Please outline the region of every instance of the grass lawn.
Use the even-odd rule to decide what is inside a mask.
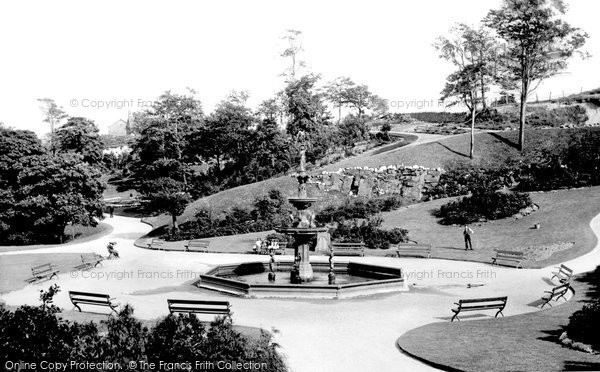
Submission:
[[[68,272],[72,271],[74,267],[81,263],[81,259],[80,254],[72,253],[46,253],[42,254],[32,254],[6,255],[0,256],[0,293],[16,290],[24,287],[28,284],[24,281],[31,277],[31,267],[49,263],[55,265],[57,269],[63,272]],[[35,285],[45,290],[50,286],[53,281],[45,281]]]
[[[113,229],[110,225],[100,222],[96,227],[78,226],[80,225],[72,226],[67,226],[65,229],[65,233],[69,239],[62,244],[42,244],[22,246],[0,246],[0,252],[16,251],[37,249],[42,248],[47,248],[66,245],[83,243],[85,242],[94,240],[111,233]]]
[[[387,228],[400,227],[408,229],[410,239],[434,246],[432,257],[470,261],[491,262],[494,249],[503,249],[514,250],[518,247],[534,246],[562,242],[572,242],[576,243],[569,249],[556,252],[548,258],[540,261],[526,261],[523,266],[539,268],[565,261],[587,253],[595,246],[596,238],[589,225],[592,218],[600,212],[600,187],[531,194],[533,202],[539,205],[540,209],[532,214],[519,220],[508,218],[472,226],[474,233],[473,239],[474,251],[465,252],[461,226],[445,226],[437,223],[437,219],[431,215],[433,211],[450,200],[443,199],[412,205],[402,209],[382,214],[385,220],[383,226]],[[532,228],[535,223],[541,223],[541,229],[537,230]]]
[[[397,340],[398,346],[406,352],[426,362],[431,363],[444,370],[479,371],[553,371],[576,370],[600,370],[600,356],[578,351],[564,346],[557,340],[567,324],[570,315],[581,308],[588,297],[590,286],[585,279],[580,277],[572,282],[576,292],[569,302],[537,312],[503,318],[475,320],[471,321],[434,323],[417,328],[406,333]]]

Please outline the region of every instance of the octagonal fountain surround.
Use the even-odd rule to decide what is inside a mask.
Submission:
[[[317,227],[315,223],[315,214],[310,207],[318,199],[307,197],[306,183],[309,179],[305,169],[305,144],[300,143],[300,164],[298,176],[298,196],[288,199],[297,211],[290,226],[283,226],[276,229],[277,232],[293,236],[294,240],[294,260],[275,260],[273,254],[269,263],[259,262],[220,265],[213,268],[205,274],[200,276],[200,280],[195,283],[197,287],[224,292],[235,295],[254,297],[297,297],[340,298],[367,295],[378,293],[406,291],[407,287],[400,268],[392,268],[355,262],[334,262],[332,250],[328,262],[310,263],[310,254],[318,233],[327,231],[327,227]]]
[[[206,273],[200,276],[200,280],[195,283],[196,287],[217,291],[231,295],[254,298],[267,298],[271,297],[290,298],[315,298],[340,299],[384,293],[408,291],[401,269],[353,262],[336,262],[334,270],[336,277],[336,283],[329,284],[330,263],[326,262],[312,262],[313,281],[293,284],[287,276],[292,272],[295,262],[291,260],[281,260],[276,263],[276,267],[271,272],[271,263],[259,262],[220,265],[214,267]],[[273,272],[281,278],[271,282],[268,277]]]

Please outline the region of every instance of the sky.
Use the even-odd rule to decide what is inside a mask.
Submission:
[[[103,133],[114,121],[127,118],[129,112],[141,110],[166,90],[184,94],[187,87],[194,88],[207,113],[232,90],[246,90],[250,93],[249,105],[254,107],[284,87],[283,73],[287,63],[279,54],[286,47],[282,37],[288,28],[303,31],[303,58],[311,72],[320,74],[325,82],[339,76],[348,76],[358,83],[367,84],[373,92],[390,101],[390,111],[402,112],[442,110],[437,101],[452,66],[439,58],[432,45],[436,37],[444,35],[456,21],[475,26],[492,8],[499,8],[500,0],[338,1],[112,1],[5,1],[0,4],[0,121],[13,128],[33,130],[41,136],[48,131],[37,98],[51,97],[71,116],[82,116],[95,120]],[[590,34],[585,49],[593,56],[586,60],[574,59],[566,72],[547,81],[538,88],[539,99],[554,97],[600,87],[600,23],[596,20],[600,11],[600,1],[567,0],[570,8],[564,19]]]

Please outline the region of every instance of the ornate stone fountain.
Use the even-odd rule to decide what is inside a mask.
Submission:
[[[316,243],[315,237],[318,233],[327,231],[327,227],[315,227],[315,213],[309,207],[318,200],[307,196],[307,184],[309,177],[306,172],[306,145],[300,142],[300,165],[298,175],[298,195],[288,200],[297,209],[290,226],[280,227],[276,231],[294,237],[294,259],[281,259],[276,262],[272,254],[268,263],[263,260],[237,263],[216,265],[204,274],[200,275],[200,279],[193,284],[197,287],[233,295],[249,297],[318,298],[342,298],[383,293],[407,291],[407,286],[401,269],[357,262],[333,262],[333,252],[329,256],[329,262],[316,260],[312,265],[310,261],[310,253]],[[289,273],[289,280],[275,273]],[[302,133],[299,140],[303,140]]]
[[[295,242],[294,253],[295,260],[290,277],[292,283],[301,283],[310,282],[313,277],[313,270],[310,261],[310,251],[315,242],[315,238],[318,233],[327,231],[327,227],[316,227],[315,222],[315,212],[309,207],[318,199],[308,197],[307,193],[306,184],[309,178],[306,172],[306,160],[305,156],[306,150],[306,144],[300,143],[300,165],[297,177],[298,183],[298,196],[288,199],[291,204],[298,210],[290,227],[281,227],[276,230],[277,232],[293,236]],[[299,135],[300,141],[303,141],[303,136]]]

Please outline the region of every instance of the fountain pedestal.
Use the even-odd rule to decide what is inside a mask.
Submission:
[[[310,282],[313,277],[313,269],[310,263],[310,250],[316,236],[320,232],[328,231],[326,227],[283,227],[276,229],[278,232],[294,236],[295,245],[294,258],[294,265],[291,272],[291,283],[303,283]]]
[[[303,143],[300,147],[300,163],[299,172],[297,176],[298,184],[298,196],[287,199],[297,210],[290,227],[281,227],[276,230],[277,232],[294,236],[295,246],[294,265],[291,271],[291,282],[296,284],[310,282],[313,278],[313,269],[310,263],[310,259],[309,252],[312,244],[316,244],[315,238],[318,233],[327,231],[328,229],[324,227],[316,227],[315,222],[315,213],[309,208],[318,199],[308,197],[306,184],[310,177],[306,174],[305,164],[306,160],[305,155],[306,147]]]

